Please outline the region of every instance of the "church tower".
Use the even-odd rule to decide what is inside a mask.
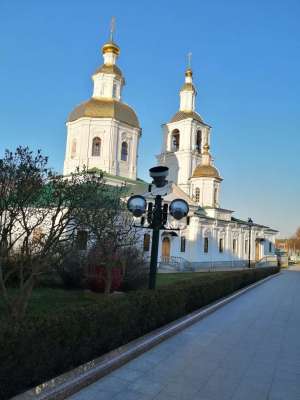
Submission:
[[[215,208],[219,208],[220,186],[222,179],[219,174],[218,170],[212,165],[212,159],[211,155],[209,151],[209,146],[206,142],[203,147],[202,158],[201,162],[195,169],[191,178],[190,192],[190,196],[199,206],[204,207]]]
[[[180,106],[178,111],[167,124],[163,125],[163,145],[161,154],[157,156],[158,164],[169,167],[169,179],[175,183],[189,195],[190,193],[190,179],[197,165],[201,162],[203,147],[203,143],[209,143],[210,139],[210,129],[209,125],[205,124],[202,118],[195,110],[195,103],[197,92],[193,82],[193,72],[189,65],[185,72],[185,81],[180,91]]]
[[[104,62],[102,66],[98,68],[92,76],[93,84],[93,93],[91,98],[74,109],[69,116],[67,124],[67,141],[64,166],[64,176],[76,171],[78,166],[81,170],[84,166],[89,170],[98,169],[103,171],[109,176],[117,177],[121,182],[123,178],[134,180],[137,178],[137,166],[138,146],[141,130],[137,116],[134,110],[122,101],[122,92],[125,80],[121,71],[116,63],[121,50],[113,39],[113,29],[112,27],[110,39],[102,48]]]

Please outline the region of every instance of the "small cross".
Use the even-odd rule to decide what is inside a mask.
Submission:
[[[191,64],[192,54],[190,51],[188,54],[188,68],[191,68]]]
[[[115,32],[115,24],[116,20],[114,16],[111,18],[110,33],[110,40],[113,41],[113,36]]]

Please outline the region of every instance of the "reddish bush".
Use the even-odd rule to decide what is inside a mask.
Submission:
[[[123,279],[122,268],[114,267],[110,269],[106,268],[103,266],[98,266],[94,267],[91,267],[87,275],[87,284],[89,289],[96,292],[105,292],[106,282],[111,278],[111,282],[110,291],[112,292],[119,289],[122,285]],[[111,273],[111,277],[107,276]]]

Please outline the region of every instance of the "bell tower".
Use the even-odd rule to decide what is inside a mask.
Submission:
[[[89,170],[101,170],[108,175],[122,182],[124,178],[135,181],[137,177],[137,167],[138,145],[141,134],[141,130],[137,116],[133,108],[123,102],[122,95],[125,79],[117,63],[121,48],[114,42],[114,21],[113,19],[109,40],[102,46],[103,64],[92,74],[93,90],[90,99],[79,105],[70,113],[67,123],[67,140],[64,167],[64,175],[69,175],[79,169],[87,168]]]
[[[191,179],[190,192],[190,196],[198,205],[202,207],[219,208],[220,188],[222,180],[218,171],[213,165],[208,143],[205,143],[203,147],[202,157],[201,164],[198,165],[193,172]]]
[[[189,195],[190,193],[190,178],[197,165],[201,163],[202,154],[204,144],[210,142],[210,126],[205,123],[201,117],[195,110],[195,103],[197,92],[193,82],[193,73],[191,67],[189,58],[189,65],[185,72],[185,80],[180,92],[180,103],[179,110],[171,119],[168,123],[163,125],[163,139],[162,152],[157,156],[158,164],[169,167],[169,179],[175,183]]]

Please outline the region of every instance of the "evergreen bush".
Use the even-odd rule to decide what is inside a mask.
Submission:
[[[52,378],[94,358],[98,357],[109,351],[206,305],[241,288],[266,277],[279,271],[277,267],[257,269],[213,274],[206,280],[197,277],[160,288],[154,291],[144,290],[131,291],[124,296],[109,296],[100,304],[89,305],[76,308],[65,309],[60,313],[29,317],[23,322],[18,331],[8,326],[1,325],[0,330],[0,399],[7,399],[14,395]]]

